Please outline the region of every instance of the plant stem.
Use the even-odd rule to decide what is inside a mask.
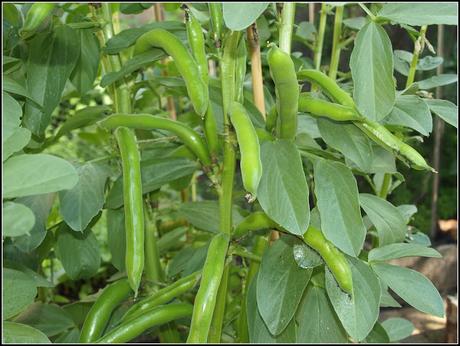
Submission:
[[[336,79],[338,67],[340,59],[341,47],[340,43],[342,28],[342,20],[343,16],[344,6],[337,6],[336,8],[334,24],[333,39],[333,44],[332,48],[331,61],[329,71],[329,77],[334,80]]]
[[[161,265],[159,251],[157,244],[157,229],[155,219],[155,212],[146,202],[144,208],[146,214],[145,239],[145,278],[150,281],[156,284],[163,281],[163,271]]]
[[[316,42],[314,54],[314,63],[315,69],[319,70],[320,68],[321,63],[322,53],[324,38],[325,31],[327,19],[327,4],[322,2],[320,14],[320,19],[318,32]]]
[[[382,185],[379,193],[379,197],[386,199],[391,183],[391,177],[392,177],[390,173],[385,173],[383,179]]]
[[[210,329],[208,339],[208,343],[220,343],[221,341],[222,327],[225,313],[228,284],[229,272],[230,268],[230,264],[225,266],[217,296],[217,300]]]
[[[283,7],[281,15],[281,21],[279,31],[279,48],[288,54],[292,53],[291,52],[292,36],[293,27],[295,16],[295,10],[296,2],[283,2]]]
[[[425,36],[427,28],[427,25],[425,25],[421,27],[420,31],[419,36],[415,42],[413,56],[410,67],[406,83],[406,88],[407,88],[414,82],[417,65],[420,53],[422,52],[425,44]]]
[[[375,21],[376,20],[376,16],[363,4],[362,3],[358,3],[358,4],[363,10],[371,19],[373,21]]]
[[[247,308],[246,304],[247,296],[247,290],[252,280],[255,276],[260,266],[260,262],[252,260],[250,264],[247,276],[243,286],[241,298],[241,311],[239,316],[238,325],[238,338],[240,343],[249,343],[249,338],[247,322]],[[255,238],[255,243],[252,252],[257,256],[263,257],[262,256],[268,245],[268,240],[264,237],[260,236]]]
[[[256,23],[253,23],[247,30],[247,36],[249,44],[251,60],[251,73],[252,79],[253,97],[254,103],[261,113],[265,120],[266,116],[264,97],[263,82],[262,69],[259,37],[258,35]]]

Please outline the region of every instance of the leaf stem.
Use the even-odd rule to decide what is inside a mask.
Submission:
[[[341,45],[340,41],[342,29],[342,20],[343,16],[344,6],[337,6],[336,9],[334,24],[333,39],[333,44],[332,48],[331,61],[329,71],[329,77],[334,80],[336,79],[339,62],[340,61]]]
[[[378,18],[362,3],[358,3],[358,4],[363,10],[371,19],[373,21],[374,21]]]
[[[283,51],[289,54],[291,53],[292,35],[293,27],[295,16],[296,2],[284,2],[282,11],[281,16],[281,21],[279,31],[279,48]]]
[[[419,56],[422,51],[423,51],[425,43],[425,36],[427,28],[427,25],[425,25],[421,27],[420,31],[419,36],[415,42],[413,55],[408,75],[406,83],[406,88],[407,88],[413,83],[415,79],[415,75],[417,67]]]
[[[315,69],[319,70],[320,68],[321,63],[322,53],[324,38],[325,31],[327,19],[327,5],[326,3],[322,3],[320,13],[320,19],[318,32],[316,42],[314,53],[314,63]]]

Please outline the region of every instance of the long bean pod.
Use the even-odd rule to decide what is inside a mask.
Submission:
[[[122,126],[134,129],[142,129],[146,130],[163,129],[171,132],[180,138],[184,143],[200,160],[205,165],[210,165],[211,162],[208,151],[201,137],[192,129],[188,126],[180,122],[161,117],[148,114],[114,114],[104,119],[98,123],[101,126],[108,129],[113,129]]]
[[[126,248],[126,254],[125,258],[126,264],[126,270],[129,282],[136,295],[140,284],[144,266],[144,218],[140,161],[140,156],[137,145],[136,138],[133,131],[125,127],[120,127],[115,130],[115,136],[117,140],[121,155],[123,172],[123,193],[125,216]]]
[[[313,97],[308,93],[301,93],[299,100],[299,111],[310,113],[311,115],[325,117],[337,121],[361,121],[365,120],[353,107],[345,106],[339,104],[333,103]]]

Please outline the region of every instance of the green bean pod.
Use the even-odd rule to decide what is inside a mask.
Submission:
[[[203,82],[208,86],[208,67],[205,49],[204,37],[201,25],[195,17],[187,7],[185,13],[186,28],[188,40],[192,53],[198,65]]]
[[[355,125],[359,127],[368,137],[381,146],[390,151],[394,151],[410,161],[416,169],[436,171],[428,165],[425,159],[413,148],[391,133],[385,126],[370,120],[366,120],[365,122],[359,123],[355,122]]]
[[[315,250],[320,254],[341,288],[346,292],[351,294],[353,285],[350,266],[346,258],[331,242],[326,239],[320,230],[312,226],[311,225],[303,236],[305,243]]]
[[[193,305],[182,303],[170,304],[157,307],[147,311],[141,316],[135,319],[122,324],[118,326],[96,341],[98,343],[125,343],[137,337],[147,330],[155,326],[160,325],[189,316],[192,313]]]
[[[209,100],[208,89],[205,82],[203,81],[199,66],[183,43],[173,34],[163,29],[157,28],[145,33],[138,38],[135,47],[135,56],[149,50],[152,47],[158,47],[162,49],[174,59],[177,69],[183,78],[186,85],[187,91],[194,108],[197,114],[203,117],[207,109]]]
[[[223,17],[222,3],[215,2],[212,2],[208,3],[211,21],[212,30],[214,38],[214,40],[216,43],[217,48],[220,48],[220,44],[222,37],[223,28],[224,24]]]
[[[312,97],[309,93],[301,93],[299,100],[299,111],[305,112],[315,116],[327,117],[328,118],[337,121],[363,121],[364,119],[354,108],[333,103],[317,98]]]
[[[23,26],[19,33],[22,38],[27,38],[33,35],[40,26],[52,12],[57,4],[53,3],[34,3],[27,12],[25,21]]]
[[[178,280],[172,284],[154,293],[148,297],[131,306],[121,319],[122,323],[132,320],[142,315],[147,311],[153,308],[166,303],[192,289],[200,279],[201,275],[201,272],[196,272]]]
[[[140,156],[137,145],[136,138],[133,131],[125,127],[120,127],[115,130],[115,136],[117,140],[121,155],[123,172],[123,193],[125,216],[126,248],[125,265],[129,283],[136,296],[140,283],[144,266],[144,218],[142,188],[140,161]]]
[[[345,91],[338,86],[336,82],[325,74],[318,70],[310,69],[305,69],[298,72],[297,76],[300,80],[298,81],[307,80],[316,84],[333,100],[345,106],[351,107],[355,107],[355,104],[351,96]]]
[[[89,343],[94,341],[101,337],[108,323],[112,313],[117,306],[129,297],[132,292],[129,282],[125,279],[121,279],[114,283],[113,283],[106,287],[91,308],[87,315],[83,324],[80,336],[80,343]]]
[[[206,343],[212,320],[218,292],[222,276],[224,270],[226,254],[228,249],[229,241],[229,235],[225,233],[220,233],[214,236],[209,246],[205,263],[203,268],[200,288],[195,298],[192,319],[187,343]]]
[[[244,39],[242,39],[239,44],[238,47],[237,55],[235,63],[235,98],[234,100],[240,103],[244,103],[244,82],[246,74],[247,56],[247,50],[246,43]]]
[[[234,231],[232,235],[235,238],[239,238],[245,235],[250,231],[253,231],[273,228],[277,226],[275,222],[271,219],[262,211],[257,211],[259,212],[254,212],[249,215],[238,224]]]
[[[253,125],[243,105],[237,102],[232,102],[229,111],[230,121],[235,129],[241,156],[240,163],[241,172],[244,188],[251,193],[253,197],[257,197],[257,190],[262,174],[262,164],[260,156],[260,147],[258,137]]]
[[[186,27],[189,44],[194,57],[198,65],[202,79],[208,88],[209,79],[208,72],[208,63],[205,50],[205,44],[203,32],[201,25],[188,8],[185,9],[186,18]],[[217,125],[210,100],[209,99],[209,104],[204,117],[204,131],[210,153],[214,156],[216,156],[219,147],[217,129]]]
[[[297,118],[299,94],[299,87],[294,64],[289,54],[284,52],[273,44],[268,54],[268,62],[271,76],[275,84],[276,102],[277,111],[279,119],[279,137],[283,139],[288,139],[292,140],[295,138],[297,130]]]
[[[211,164],[209,153],[201,137],[192,129],[188,126],[180,122],[161,117],[148,114],[114,114],[97,123],[101,126],[108,129],[114,129],[121,126],[136,129],[152,130],[159,129],[170,131],[181,139],[184,143],[198,158],[203,164],[207,166]]]

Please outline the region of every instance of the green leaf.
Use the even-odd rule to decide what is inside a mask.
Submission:
[[[105,185],[108,174],[107,169],[101,165],[91,163],[87,163],[76,167],[79,176],[78,183],[71,189],[59,192],[60,208],[60,212],[65,222],[75,231],[83,232],[91,221],[93,217],[97,215],[104,205],[104,195]]]
[[[421,81],[416,82],[417,85],[419,89],[427,90],[438,87],[454,83],[456,83],[458,79],[457,74],[440,74]]]
[[[4,343],[19,344],[31,344],[52,343],[43,333],[36,329],[26,325],[12,322],[5,321],[3,324],[3,336],[2,340]]]
[[[413,59],[413,55],[411,52],[400,50],[396,50],[393,52],[394,56],[394,66],[395,70],[405,76],[408,76],[410,68],[411,63]],[[443,63],[443,58],[435,56],[428,56],[421,58],[417,61],[416,70],[419,71],[426,71],[434,69]]]
[[[75,326],[75,325],[71,317],[60,306],[53,304],[46,304],[37,302],[29,306],[27,310],[23,311],[15,320],[16,322],[28,325],[39,330],[49,337],[57,335]]]
[[[311,285],[309,285],[296,314],[296,319],[298,326],[297,338],[296,343],[310,343],[314,344],[327,343],[348,343],[348,338],[346,333],[331,304],[328,299],[325,289]]]
[[[415,328],[413,324],[408,319],[401,318],[395,317],[397,318],[390,318],[382,322],[382,326],[386,331],[389,337],[390,342],[394,342],[402,340],[410,336]]]
[[[352,29],[359,30],[363,28],[368,22],[368,21],[367,17],[355,17],[353,18],[348,18],[343,20],[343,24],[348,27]]]
[[[293,244],[292,237],[283,236],[266,250],[263,256],[257,280],[257,303],[260,314],[269,330],[271,334],[278,335],[285,330],[289,323],[293,318],[312,273],[312,269],[304,269],[299,267],[294,259],[293,252]]]
[[[409,235],[408,240],[409,243],[418,244],[426,246],[431,246],[431,241],[429,237],[429,236],[424,233],[417,230],[416,232]]]
[[[219,203],[216,201],[197,201],[193,202],[182,203],[179,208],[179,215],[184,218],[195,227],[201,230],[214,233],[218,233],[220,230],[220,220]],[[232,215],[232,222],[233,226],[238,225],[243,219],[236,206],[233,206]]]
[[[348,257],[352,273],[353,283],[353,293],[351,296],[341,290],[330,271],[326,267],[326,289],[330,300],[343,326],[349,335],[357,341],[363,340],[369,333],[372,329],[379,315],[379,309],[381,290],[378,278],[366,263],[358,259]]]
[[[437,99],[426,99],[425,101],[432,112],[441,118],[448,123],[456,128],[458,127],[458,106],[449,101]]]
[[[4,163],[4,185],[3,198],[9,198],[42,194],[73,188],[78,183],[78,175],[74,167],[67,161],[58,157],[46,154],[24,154],[12,157]]]
[[[319,159],[314,164],[315,194],[317,198],[317,205],[321,218],[321,229],[327,239],[344,252],[354,257],[358,255],[363,245],[366,231],[360,212],[357,183],[351,171],[342,163]]]
[[[30,277],[34,282],[37,288],[38,287],[46,287],[51,288],[55,286],[49,281],[41,275],[36,272],[25,265],[18,262],[7,260],[3,263],[5,267],[20,271],[24,273]]]
[[[385,344],[390,342],[389,336],[388,335],[386,331],[383,327],[379,322],[376,322],[373,328],[363,341],[363,343],[370,343]]]
[[[175,256],[172,261],[168,264],[167,273],[168,277],[173,277],[179,274],[182,277],[184,277],[195,272],[196,271],[201,270],[205,262],[209,245],[209,241],[203,246],[197,248],[187,247],[183,247]]]
[[[100,83],[101,87],[106,87],[128,75],[142,68],[146,67],[150,64],[165,57],[166,55],[164,51],[160,49],[151,49],[151,50],[135,56],[129,60],[123,65],[119,71],[111,72],[104,75]]]
[[[398,258],[407,257],[411,257],[420,256],[427,257],[442,258],[442,256],[439,252],[432,248],[427,247],[419,244],[407,243],[396,243],[373,249],[369,252],[368,257],[368,262],[375,261],[384,261]]]
[[[142,189],[143,193],[145,194],[155,190],[166,184],[185,176],[192,174],[198,167],[196,162],[185,158],[167,158],[163,159],[156,159],[145,161],[141,161]],[[112,209],[117,209],[123,205],[123,182],[122,177],[119,177],[114,184],[107,197],[106,203],[106,207]]]
[[[176,35],[182,39],[185,39],[186,36],[185,31],[185,26],[182,22],[176,21],[165,21],[161,22],[154,22],[141,26],[143,27],[126,29],[115,35],[107,41],[106,45],[103,49],[106,54],[117,54],[121,51],[135,44],[138,38],[143,34],[151,30],[158,28],[162,28]]]
[[[385,18],[400,24],[405,24],[418,26],[438,24],[457,25],[458,21],[458,7],[453,3],[443,3],[441,7],[438,3],[417,3],[411,2],[409,3],[390,3],[384,4],[380,11],[378,13],[378,17]]]
[[[100,247],[96,238],[92,231],[88,229],[81,233],[72,231],[64,222],[58,231],[56,246],[55,250],[57,258],[61,261],[65,271],[71,280],[82,279],[87,279],[93,276],[99,268],[101,260]]]
[[[403,204],[405,205],[401,205],[397,206],[398,210],[400,211],[404,218],[406,222],[406,224],[408,224],[414,214],[417,213],[417,208],[415,205]]]
[[[28,305],[32,304],[37,293],[36,286],[33,279],[28,275],[20,271],[8,268],[3,268],[3,287],[2,291],[3,303],[3,319],[6,320],[16,315],[25,309]]]
[[[293,37],[296,40],[303,43],[306,41],[314,41],[316,33],[316,29],[312,22],[307,21],[303,21],[298,24],[297,29]],[[261,42],[265,42],[262,39]]]
[[[2,78],[3,84],[3,91],[6,92],[22,96],[26,98],[30,101],[37,107],[41,109],[42,107],[41,103],[39,102],[35,99],[33,97],[26,88],[10,77],[5,75],[4,74]]]
[[[35,100],[44,105],[42,110],[31,104],[26,103],[25,111],[23,120],[26,127],[36,135],[41,136],[50,122],[52,113],[59,103],[66,83],[80,55],[79,46],[80,41],[76,31],[65,25],[55,27],[53,32],[49,34],[46,33],[37,35],[31,40],[29,50],[29,57],[27,65],[27,88]]]
[[[100,51],[99,42],[92,30],[82,29],[77,31],[77,35],[79,36],[80,44],[80,52],[79,57],[73,70],[70,77],[72,83],[82,96],[90,90],[93,89],[93,84],[97,76],[100,59]]]
[[[278,335],[271,334],[260,313],[257,300],[257,290],[258,275],[256,275],[251,281],[248,288],[247,297],[247,317],[249,337],[249,341],[252,343],[278,343],[283,344],[296,342],[296,330],[297,330],[294,317],[285,329],[285,330]]]
[[[370,172],[373,157],[372,142],[366,135],[353,124],[341,124],[325,119],[318,119],[317,121],[319,130],[323,139],[327,145],[341,152],[344,156],[352,161],[364,172]]]
[[[39,246],[45,238],[47,233],[46,229],[48,217],[55,198],[55,193],[39,195],[18,198],[14,201],[24,205],[33,211],[35,218],[35,223],[29,234],[31,235],[25,235],[13,238],[14,245],[24,252],[29,252]]]
[[[152,6],[154,4],[140,3],[120,3],[120,12],[126,14],[137,14],[141,13]]]
[[[239,3],[224,2],[222,8],[223,6],[223,18],[226,25],[230,30],[237,31],[243,30],[250,26],[265,10],[269,4],[268,2],[262,2],[248,3],[243,6]]]
[[[400,242],[404,240],[407,229],[405,221],[399,210],[389,202],[377,196],[363,193],[359,195],[360,205],[366,213],[371,221],[375,226],[377,230],[379,239],[379,246]]]
[[[441,296],[433,284],[422,274],[414,270],[384,263],[372,263],[372,268],[383,281],[397,294],[410,305],[419,310],[426,313],[441,317],[444,317],[444,304]]]
[[[401,95],[397,97],[394,107],[387,118],[385,118],[385,123],[391,125],[396,125],[411,128],[417,131],[422,135],[427,136],[431,133],[433,124],[432,118],[430,110],[424,100],[415,95]]]
[[[401,307],[401,306],[393,297],[390,293],[388,289],[388,286],[381,280],[379,280],[379,281],[381,288],[381,294],[380,307]]]
[[[35,216],[31,209],[22,204],[11,202],[7,202],[3,204],[3,237],[15,237],[23,235],[29,233],[33,227],[35,223]]]
[[[396,173],[397,171],[395,162],[395,158],[394,154],[386,150],[374,142],[371,143],[373,155],[372,160],[369,171],[371,173]]]
[[[263,142],[261,146],[261,155],[263,174],[257,192],[259,202],[262,208],[270,218],[289,232],[298,235],[303,235],[308,228],[310,216],[309,209],[309,191],[302,166],[302,162],[298,151],[292,142],[285,140],[278,140],[274,142]]]
[[[371,21],[363,27],[359,32],[356,38],[355,45],[351,55],[350,65],[354,86],[353,97],[356,103],[358,110],[366,117],[372,120],[378,121],[383,119],[391,110],[395,102],[395,83],[393,79],[393,54],[391,42],[385,30],[379,25]]]
[[[21,123],[22,111],[21,105],[12,97],[7,93],[3,92],[2,117],[3,120],[2,125],[2,133],[3,145],[6,139],[12,135],[19,127]]]
[[[31,137],[31,132],[25,128],[19,127],[7,138],[3,137],[3,156],[2,160],[5,161],[15,153],[18,152],[26,146],[27,146],[30,141]]]

